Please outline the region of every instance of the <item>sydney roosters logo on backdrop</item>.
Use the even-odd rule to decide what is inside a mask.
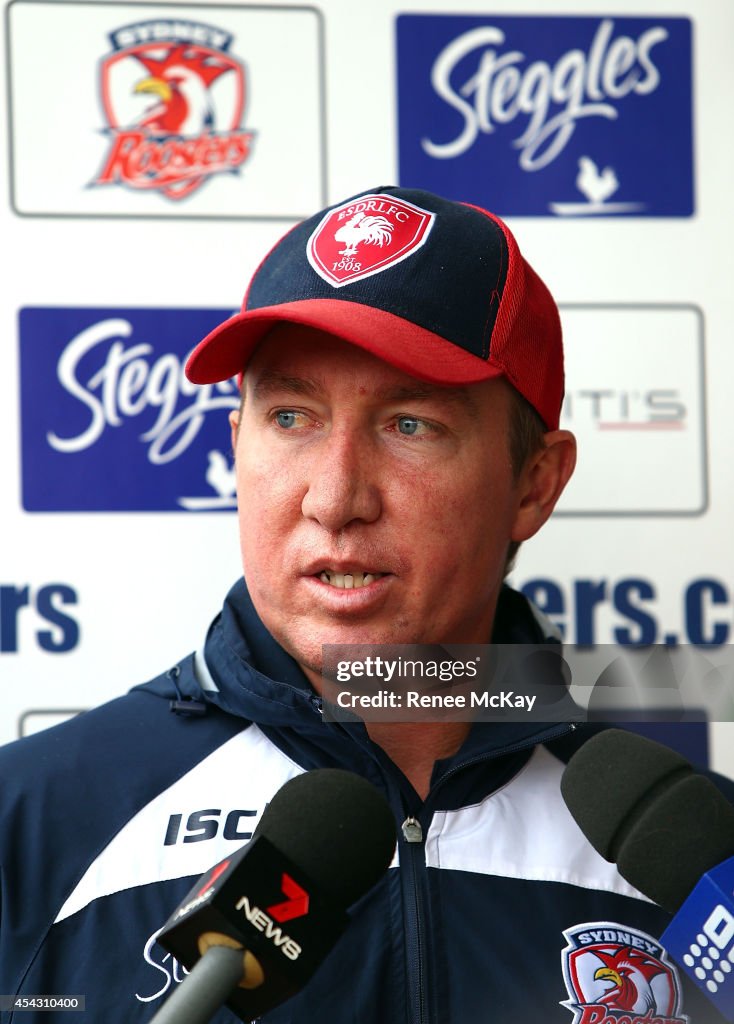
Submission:
[[[608,922],[596,922],[578,925],[563,932],[568,944],[562,952],[563,971],[569,999],[563,1003],[574,1015],[573,1024],[687,1024],[688,1018],[681,1014],[680,988],[676,969],[668,960],[666,951],[653,938],[639,930]]]
[[[129,25],[110,34],[113,50],[100,63],[101,98],[110,144],[93,185],[121,185],[132,189],[157,191],[171,200],[183,200],[216,174],[237,172],[251,154],[253,132],[242,129],[246,94],[244,65],[229,53],[233,36],[212,26],[181,20],[156,20]]]

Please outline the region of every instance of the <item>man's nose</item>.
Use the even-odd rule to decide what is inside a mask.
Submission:
[[[317,520],[326,530],[339,531],[353,521],[372,522],[378,518],[382,508],[376,461],[377,453],[373,451],[367,438],[348,429],[333,430],[323,444],[314,451],[307,470],[307,489],[302,502],[302,512],[305,518]]]

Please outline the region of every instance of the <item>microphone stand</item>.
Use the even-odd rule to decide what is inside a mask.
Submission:
[[[233,990],[243,978],[245,973],[244,961],[245,951],[241,948],[220,945],[210,947],[196,963],[189,974],[157,1012],[149,1024],[208,1024],[213,1013],[222,1006]]]

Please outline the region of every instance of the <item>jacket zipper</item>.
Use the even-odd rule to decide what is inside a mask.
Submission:
[[[429,1016],[427,1006],[425,968],[425,952],[426,944],[424,932],[425,922],[421,885],[425,870],[425,859],[422,826],[416,817],[408,816],[403,823],[401,829],[405,841],[401,853],[401,873],[407,889],[407,904],[414,919],[412,927],[406,928],[407,947],[406,951],[409,991],[410,1018],[417,1024],[428,1024]]]
[[[423,828],[418,818],[408,814],[401,827],[404,843],[400,856],[401,874],[406,883],[408,898],[414,917],[414,928],[406,928],[410,1015],[415,1024],[429,1024],[429,1015],[425,969],[425,917],[422,894],[422,881],[427,879]],[[450,778],[467,767],[538,745],[536,740],[525,740],[492,752],[484,752],[457,765],[442,777],[432,791],[431,795]],[[542,743],[547,742],[575,729],[575,724],[564,723],[543,737]]]
[[[408,891],[408,900],[412,909],[414,928],[406,927],[406,954],[409,992],[410,1018],[417,1024],[430,1024],[427,996],[424,959],[426,943],[421,879],[427,881],[423,827],[417,817],[408,814],[401,827],[404,844],[400,854],[400,865],[401,877]],[[539,745],[537,739],[533,738],[507,746],[495,751],[482,753],[459,764],[442,776],[432,791],[431,795],[450,778],[467,767]],[[547,742],[575,729],[575,723],[563,723],[544,736],[542,742]],[[310,702],[315,711],[322,714],[322,700],[314,695]]]

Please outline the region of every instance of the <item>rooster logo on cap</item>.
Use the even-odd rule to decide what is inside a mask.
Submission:
[[[383,216],[368,216],[363,212],[358,212],[336,231],[334,237],[336,241],[348,243],[346,248],[338,252],[342,256],[352,256],[356,254],[359,243],[377,244],[381,247],[392,239],[393,224]]]

